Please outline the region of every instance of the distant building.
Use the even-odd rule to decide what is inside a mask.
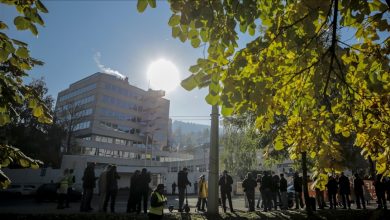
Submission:
[[[96,73],[70,85],[68,89],[61,91],[58,95],[55,111],[56,117],[65,124],[70,135],[64,143],[63,151],[65,154],[62,163],[62,169],[68,168],[75,169],[76,176],[81,178],[83,170],[89,161],[97,164],[96,169],[98,174],[107,164],[117,164],[121,178],[119,185],[128,186],[130,176],[135,170],[147,167],[153,174],[153,186],[162,181],[163,174],[168,172],[168,167],[162,164],[171,161],[178,161],[193,158],[182,153],[168,152],[168,138],[171,133],[171,122],[169,118],[169,100],[163,98],[166,92],[153,90],[146,91],[129,84],[127,80],[103,73]]]

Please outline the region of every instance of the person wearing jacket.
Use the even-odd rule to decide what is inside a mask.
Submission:
[[[363,190],[364,186],[364,182],[360,177],[358,173],[355,174],[354,185],[354,191],[356,199],[356,203],[357,209],[361,209],[361,203],[362,205],[364,210],[366,207]]]
[[[59,179],[58,184],[59,186],[57,190],[58,196],[58,202],[57,209],[63,209],[64,207],[64,203],[66,199],[69,183],[68,181],[69,177],[69,170],[67,169],[66,168],[63,172],[63,176]]]
[[[102,173],[100,174],[98,182],[99,192],[99,211],[102,212],[103,212],[103,209],[106,196],[107,186],[107,173],[111,166],[112,165],[107,165],[104,169]]]
[[[334,177],[332,176],[330,176],[326,185],[326,186],[328,190],[328,197],[330,205],[330,209],[336,209],[337,202],[336,201],[336,196],[338,188],[338,184]]]
[[[120,178],[117,172],[117,169],[115,165],[114,165],[112,166],[111,166],[106,175],[107,183],[106,190],[106,194],[104,203],[103,208],[103,212],[106,212],[107,210],[108,201],[110,200],[110,207],[111,213],[114,213],[115,211],[115,203],[116,197],[118,190],[118,179]]]
[[[95,167],[95,163],[89,163],[84,171],[84,174],[82,178],[83,184],[83,195],[82,197],[80,211],[83,212],[88,212],[94,210],[91,206],[91,202],[93,194],[93,191],[96,186],[96,181],[97,177],[95,177],[95,170],[94,172]]]
[[[293,182],[295,193],[295,202],[296,206],[295,209],[299,209],[299,207],[303,208],[304,205],[302,195],[303,188],[302,177],[300,177],[298,172],[297,171],[294,175]]]
[[[188,179],[187,174],[188,176],[187,170],[188,169],[184,167],[183,170],[179,171],[178,174],[178,181],[179,199],[179,206],[178,211],[181,212],[183,211],[184,195],[185,197],[186,189],[187,185],[191,186],[191,184]]]
[[[248,172],[243,182],[242,181],[242,186],[243,188],[249,204],[249,208],[248,211],[250,212],[255,211],[255,189],[257,185],[257,184],[254,178],[253,180],[252,173],[250,172]]]
[[[288,209],[288,205],[287,188],[287,181],[284,177],[284,175],[282,172],[280,175],[280,183],[279,188],[281,196],[281,208],[282,210],[286,210]]]
[[[350,182],[348,178],[348,177],[345,176],[343,172],[342,172],[340,177],[339,180],[339,192],[342,200],[343,208],[344,209],[346,209],[348,205],[348,209],[350,209],[351,203],[349,198],[350,192]]]
[[[222,204],[224,212],[226,212],[226,197],[228,200],[231,213],[232,212],[234,212],[231,196],[233,180],[226,170],[224,170],[222,175],[219,180],[219,183],[221,195]]]
[[[150,189],[149,184],[151,181],[151,177],[150,172],[148,172],[146,168],[141,169],[141,173],[138,180],[137,187],[140,194],[139,201],[138,199],[137,211],[138,215],[141,211],[141,201],[143,201],[143,210],[146,215],[147,211],[148,201],[149,191]]]
[[[205,179],[205,175],[201,175],[199,179],[200,179],[198,185],[198,195],[197,210],[200,211],[205,211],[205,206],[207,202],[208,192],[208,185],[206,180]]]
[[[140,175],[140,170],[136,170],[132,176],[130,180],[130,189],[128,201],[127,206],[127,213],[137,212],[137,205],[140,204],[140,194],[137,189],[138,187],[138,183]]]
[[[163,214],[164,206],[167,202],[167,198],[164,195],[164,188],[165,188],[163,184],[158,184],[157,188],[152,192],[150,200],[150,204],[151,204],[148,215],[150,220],[160,220],[163,218]]]

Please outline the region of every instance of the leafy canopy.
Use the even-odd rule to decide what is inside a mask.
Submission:
[[[340,162],[344,159],[339,140],[343,136],[356,135],[355,144],[364,156],[376,161],[377,172],[390,176],[390,141],[388,137],[390,124],[389,36],[389,5],[383,0],[364,1],[332,0],[303,0],[299,1],[281,0],[218,0],[214,1],[192,0],[170,0],[172,15],[168,23],[172,29],[172,36],[183,42],[189,41],[194,48],[203,46],[207,51],[207,57],[199,58],[196,64],[189,68],[192,75],[182,81],[182,86],[188,90],[206,87],[210,90],[205,100],[212,105],[217,104],[222,106],[222,113],[226,116],[248,112],[256,112],[256,126],[260,132],[268,132],[273,129],[276,117],[282,116],[287,119],[276,131],[271,144],[277,150],[287,148],[291,159],[297,159],[302,151],[314,159],[317,171],[330,171],[343,169]],[[253,37],[243,48],[239,47],[239,37],[244,35]],[[345,35],[352,36],[352,40],[345,40]],[[137,9],[142,12],[147,6]],[[138,0],[139,5],[146,1]]]

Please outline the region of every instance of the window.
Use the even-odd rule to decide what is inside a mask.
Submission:
[[[87,92],[96,88],[96,83],[94,83],[92,84],[87,86],[79,89],[74,90],[74,91],[60,97],[59,100],[61,102],[76,96],[81,94]]]
[[[91,123],[89,122],[91,121],[85,121],[87,122],[82,122],[78,124],[75,125],[72,130],[75,131],[89,128]]]

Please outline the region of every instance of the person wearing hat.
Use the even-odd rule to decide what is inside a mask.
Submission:
[[[205,175],[201,175],[199,178],[198,195],[197,209],[199,211],[205,211],[205,204],[207,203],[208,191],[208,187],[207,182],[205,179]]]
[[[226,197],[228,200],[231,213],[232,212],[234,212],[231,196],[233,180],[226,170],[224,170],[222,175],[219,180],[219,183],[221,195],[222,204],[224,212],[226,212]]]
[[[164,206],[167,202],[167,198],[164,195],[164,185],[162,184],[158,184],[157,188],[152,192],[150,201],[151,205],[148,215],[150,220],[160,220],[163,218],[163,214]]]
[[[183,210],[184,199],[186,191],[186,187],[187,185],[191,186],[191,184],[188,179],[187,167],[186,169],[184,166],[183,170],[179,171],[178,174],[178,181],[179,199],[179,206],[178,211],[180,212],[184,211]]]

